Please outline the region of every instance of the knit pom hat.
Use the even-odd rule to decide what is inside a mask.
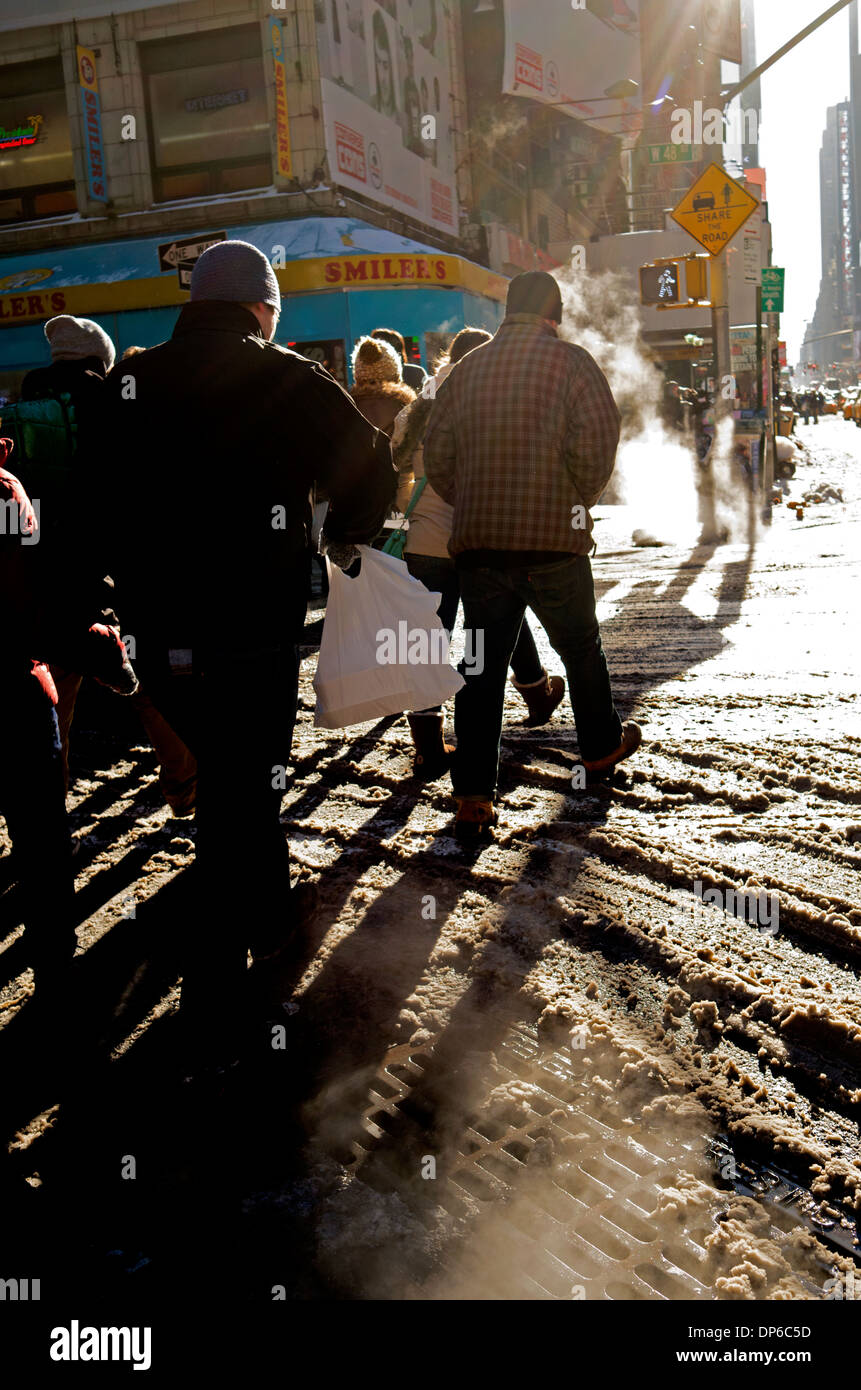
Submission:
[[[357,342],[352,355],[352,367],[356,386],[370,386],[386,383],[402,383],[402,365],[394,349],[384,341],[369,337],[363,337]]]
[[[97,357],[103,361],[108,372],[115,362],[115,350],[111,339],[99,325],[90,320],[63,314],[50,319],[44,326],[44,333],[51,349],[52,362]]]
[[[192,271],[190,290],[190,301],[214,300],[241,303],[265,303],[281,311],[281,298],[278,283],[267,257],[252,244],[239,240],[229,240],[209,246],[197,260]]]

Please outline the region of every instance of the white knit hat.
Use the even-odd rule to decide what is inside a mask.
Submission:
[[[72,360],[98,356],[104,363],[108,371],[115,362],[115,350],[111,339],[99,325],[90,320],[63,314],[50,319],[44,326],[44,332],[51,350],[52,361]]]

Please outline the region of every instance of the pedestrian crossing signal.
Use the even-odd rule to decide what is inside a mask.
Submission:
[[[669,263],[640,266],[640,279],[641,301],[644,305],[678,305],[680,301],[680,267],[678,262]]]
[[[689,255],[674,259],[670,258],[641,266],[640,271],[641,304],[656,307],[692,307],[699,302],[708,301],[709,288],[708,255]]]

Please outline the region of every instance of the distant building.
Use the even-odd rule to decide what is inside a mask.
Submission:
[[[802,347],[802,363],[815,362],[825,370],[850,372],[858,357],[856,334],[859,325],[858,302],[859,276],[858,253],[858,224],[856,211],[854,115],[851,101],[844,101],[828,109],[820,156],[821,278],[816,308]]]

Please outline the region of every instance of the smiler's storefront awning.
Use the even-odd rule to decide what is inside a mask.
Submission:
[[[188,289],[183,287],[169,247],[155,238],[131,239],[0,258],[0,364],[7,369],[43,360],[45,347],[38,328],[44,320],[62,312],[104,320],[144,311],[174,311],[188,301]],[[347,218],[317,218],[237,227],[215,227],[212,233],[249,241],[266,254],[274,265],[283,296],[297,297],[367,290],[408,289],[428,291],[457,290],[496,305],[504,302],[507,280],[458,256],[449,255],[378,228]],[[144,346],[167,337],[176,313],[152,316],[151,325],[158,335]],[[117,321],[103,325],[121,340]],[[140,318],[131,338],[142,342]],[[28,330],[7,336],[4,329]],[[309,318],[306,304],[301,317]]]

